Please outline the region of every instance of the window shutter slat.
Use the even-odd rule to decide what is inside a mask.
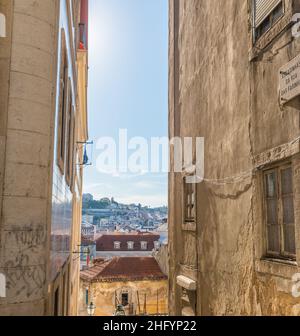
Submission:
[[[271,12],[280,4],[282,0],[254,0],[255,2],[255,27],[258,27]]]

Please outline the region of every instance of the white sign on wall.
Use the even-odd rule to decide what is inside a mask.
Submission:
[[[280,104],[284,104],[288,102],[294,98],[300,95],[300,55],[299,55],[293,59],[288,63],[281,68],[279,72],[280,99]]]
[[[6,37],[6,19],[4,15],[5,14],[0,13],[0,37]]]

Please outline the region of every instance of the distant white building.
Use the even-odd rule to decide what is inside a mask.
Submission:
[[[86,222],[82,222],[81,230],[82,236],[86,239],[94,240],[95,238],[95,226],[91,224]]]

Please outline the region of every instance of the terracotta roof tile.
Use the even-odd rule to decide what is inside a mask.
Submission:
[[[81,279],[86,280],[92,282],[103,282],[122,281],[129,280],[133,281],[142,280],[151,280],[168,279],[165,275],[161,270],[155,258],[151,257],[118,257],[99,263],[87,270],[81,271]]]

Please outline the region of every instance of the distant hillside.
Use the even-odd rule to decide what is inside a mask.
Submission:
[[[107,209],[112,207],[129,208],[137,208],[149,211],[160,211],[168,213],[167,212],[167,207],[165,206],[154,208],[150,208],[146,206],[142,206],[141,204],[122,204],[115,201],[113,197],[112,199],[107,198],[103,198],[99,200],[94,200],[91,194],[84,194],[83,197],[83,202],[82,206],[83,210],[94,209]]]

